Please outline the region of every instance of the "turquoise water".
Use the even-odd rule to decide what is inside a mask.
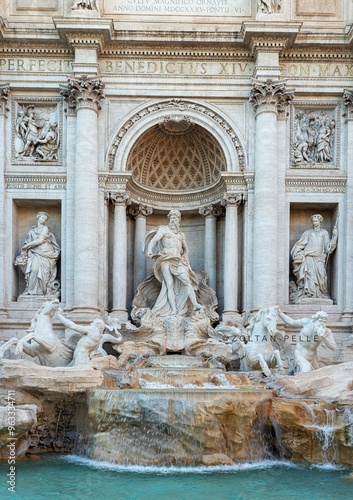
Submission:
[[[351,470],[344,468],[325,466],[307,466],[275,461],[241,464],[229,467],[193,468],[164,468],[129,466],[122,466],[89,460],[73,456],[61,457],[56,456],[39,460],[30,460],[18,461],[16,465],[16,493],[7,492],[6,475],[9,471],[9,466],[3,462],[0,466],[0,499],[14,498],[24,500],[80,499],[85,500],[233,500],[267,500],[348,499],[353,498],[353,480],[345,479]]]

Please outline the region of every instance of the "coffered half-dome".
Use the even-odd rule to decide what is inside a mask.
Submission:
[[[127,170],[131,171],[133,179],[139,185],[155,190],[172,191],[201,190],[213,185],[220,179],[220,172],[227,170],[225,156],[220,145],[212,134],[197,124],[192,123],[186,116],[180,116],[166,119],[158,125],[154,125],[140,136],[130,152],[127,163]]]

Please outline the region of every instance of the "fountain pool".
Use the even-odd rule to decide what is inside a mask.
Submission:
[[[241,463],[232,466],[173,468],[130,466],[124,466],[72,456],[52,456],[37,460],[19,460],[16,465],[16,493],[14,497],[21,500],[44,500],[58,498],[65,500],[83,499],[87,500],[101,498],[105,500],[163,500],[169,498],[175,500],[264,500],[278,498],[309,500],[321,498],[336,500],[351,498],[353,487],[353,479],[346,479],[351,471],[347,468],[324,465],[311,466],[277,461],[269,461]],[[0,466],[0,498],[11,498],[11,493],[7,491],[6,478],[9,466],[3,462]]]

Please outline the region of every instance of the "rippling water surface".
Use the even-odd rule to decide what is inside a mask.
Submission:
[[[346,479],[352,470],[328,465],[316,466],[298,465],[286,462],[270,461],[251,463],[244,463],[231,466],[188,468],[166,468],[131,466],[124,466],[90,460],[74,456],[56,457],[28,460],[16,461],[16,494],[7,491],[6,476],[10,467],[5,463],[0,464],[0,499],[13,498],[27,500],[77,499],[88,500],[229,500],[268,500],[344,499],[353,498],[353,479]]]

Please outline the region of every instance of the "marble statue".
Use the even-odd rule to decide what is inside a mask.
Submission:
[[[280,318],[287,324],[294,327],[302,327],[299,336],[294,352],[294,363],[290,370],[290,374],[302,372],[309,372],[319,368],[319,363],[317,355],[317,350],[320,344],[332,350],[336,350],[336,343],[330,329],[326,327],[328,317],[327,313],[323,311],[319,311],[313,315],[311,319],[306,317],[296,320],[292,319],[281,311],[279,311]]]
[[[101,356],[102,354],[101,346],[106,342],[110,342],[115,345],[121,342],[122,336],[115,328],[115,335],[104,333],[106,326],[105,322],[102,319],[96,318],[87,326],[79,325],[64,317],[62,309],[58,308],[57,318],[63,323],[65,327],[70,329],[80,334],[81,337],[78,341],[73,354],[73,359],[69,366],[87,365],[96,355]]]
[[[258,10],[264,13],[269,14],[276,13],[280,12],[281,8],[282,0],[258,0]]]
[[[4,354],[12,345],[16,345],[15,355],[19,355],[23,352],[33,358],[37,357],[41,365],[52,367],[62,367],[67,366],[71,363],[75,346],[58,337],[53,328],[53,318],[59,307],[59,300],[55,299],[50,301],[45,302],[37,312],[31,322],[30,328],[27,330],[26,334],[21,340],[13,338],[1,346],[0,351],[0,358],[3,358]]]
[[[85,10],[92,10],[96,9],[96,1],[94,0],[75,0],[72,6],[72,10],[77,10],[81,9]]]
[[[21,248],[21,254],[16,257],[15,264],[19,266],[25,275],[26,286],[23,295],[44,296],[58,295],[58,283],[56,282],[57,268],[57,263],[60,253],[60,248],[54,235],[46,224],[49,216],[46,212],[38,212],[37,217],[38,221],[37,225],[31,228]]]
[[[188,308],[187,303],[190,299],[194,310],[201,309],[202,306],[198,303],[195,292],[198,287],[198,281],[196,276],[190,266],[188,255],[188,249],[184,233],[180,229],[181,213],[177,210],[171,210],[168,215],[169,221],[169,226],[161,226],[157,229],[149,232],[146,236],[143,251],[150,258],[155,260],[154,267],[154,275],[162,285],[162,287],[156,302],[152,310],[153,313],[159,316],[178,315],[182,316],[186,314]]]
[[[320,226],[323,218],[320,214],[316,214],[311,217],[313,227],[305,231],[301,237],[294,245],[291,251],[291,255],[293,259],[293,273],[296,277],[297,281],[296,302],[305,298],[324,298],[329,299],[327,288],[327,275],[326,268],[328,257],[336,248],[337,240],[337,229],[336,224],[333,228],[331,240],[327,231]]]
[[[262,308],[251,317],[245,333],[241,327],[222,325],[215,328],[216,333],[220,336],[220,340],[231,345],[233,357],[233,359],[240,358],[240,370],[245,372],[255,370],[261,370],[265,376],[271,376],[270,368],[277,368],[279,373],[283,373],[283,365],[279,350],[274,348],[273,344],[277,336],[283,335],[277,329],[278,314],[279,310],[278,306]]]

